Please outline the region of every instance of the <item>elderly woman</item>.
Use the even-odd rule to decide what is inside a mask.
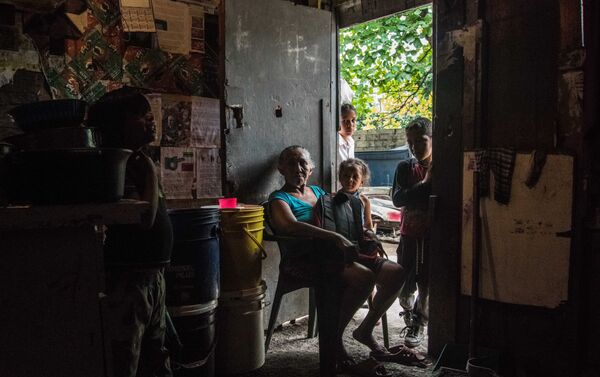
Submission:
[[[307,237],[321,241],[318,250],[310,244],[306,245],[284,264],[290,268],[284,271],[300,278],[315,281],[331,279],[341,280],[343,284],[338,331],[336,336],[337,362],[339,368],[343,369],[357,366],[346,352],[342,339],[343,332],[354,314],[371,293],[375,282],[375,276],[369,269],[357,263],[349,261],[348,255],[356,250],[353,243],[340,234],[310,224],[313,217],[313,208],[319,197],[326,194],[320,187],[307,185],[313,166],[309,152],[301,146],[290,146],[282,151],[279,158],[278,169],[285,179],[285,183],[281,189],[272,193],[269,198],[271,223],[278,233],[292,236]]]

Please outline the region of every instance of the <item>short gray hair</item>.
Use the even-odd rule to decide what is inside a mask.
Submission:
[[[280,154],[278,160],[278,165],[281,166],[288,159],[290,154],[293,152],[297,151],[301,151],[306,156],[311,168],[314,168],[314,164],[308,150],[302,146],[298,145],[293,145],[285,148]]]

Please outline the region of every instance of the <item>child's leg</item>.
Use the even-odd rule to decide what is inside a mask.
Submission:
[[[125,269],[107,272],[107,286],[106,309],[103,313],[104,328],[111,351],[112,370],[115,377],[135,377],[138,369],[142,339],[145,328],[152,309],[148,304],[146,298],[148,293],[145,284],[144,274],[130,270]]]
[[[411,314],[415,304],[415,293],[417,289],[416,278],[417,246],[417,241],[414,237],[402,236],[400,242],[398,249],[398,263],[402,266],[405,271],[401,289],[399,293],[399,302],[404,311]]]
[[[421,243],[422,255],[419,259],[419,272],[416,278],[416,283],[418,287],[418,296],[413,311],[416,324],[422,326],[426,326],[428,322],[428,290],[429,286],[428,281],[428,268],[429,246],[429,240],[427,238],[419,240]]]
[[[168,350],[164,347],[166,327],[166,311],[165,300],[166,288],[163,271],[158,271],[149,283],[148,290],[148,304],[152,306],[152,311],[150,319],[143,336],[137,377],[168,377],[172,376],[170,365]]]
[[[372,334],[373,330],[376,325],[377,321],[387,310],[390,307],[397,296],[403,282],[404,274],[404,270],[399,264],[385,260],[378,270],[376,276],[377,292],[373,300],[372,306],[363,321],[353,333],[355,339],[368,346],[372,351],[386,351],[383,347],[376,342]]]

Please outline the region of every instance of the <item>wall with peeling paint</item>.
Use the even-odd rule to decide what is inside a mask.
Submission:
[[[226,2],[225,17],[225,102],[227,110],[225,137],[226,141],[226,190],[237,195],[244,201],[254,203],[267,199],[270,192],[281,187],[284,181],[276,169],[276,161],[280,151],[290,145],[302,145],[310,151],[316,167],[310,183],[326,186],[330,184],[330,176],[335,127],[332,119],[337,110],[332,107],[333,80],[332,75],[332,36],[334,32],[331,13],[282,1],[263,0],[250,2],[242,0],[231,0]]]

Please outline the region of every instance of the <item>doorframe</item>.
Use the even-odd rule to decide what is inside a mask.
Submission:
[[[447,95],[439,97],[438,45],[445,32],[460,28],[464,23],[464,5],[450,10],[438,0],[430,1],[379,1],[380,7],[372,12],[362,10],[363,18],[357,18],[355,14],[342,20],[336,7],[337,42],[336,51],[338,89],[340,84],[339,57],[339,29],[422,6],[428,3],[432,3],[433,19],[432,41],[433,57],[433,111],[432,118],[435,150],[444,155],[444,159],[453,166],[442,174],[437,174],[433,184],[432,196],[437,197],[430,202],[435,212],[431,246],[429,299],[430,315],[428,331],[428,351],[430,355],[437,355],[442,351],[444,344],[456,341],[458,321],[458,307],[460,288],[461,213],[462,203],[462,153],[463,147],[462,128],[463,70],[462,54],[457,57],[458,64],[454,67],[454,71],[448,71],[448,75],[461,84],[455,86],[449,85],[444,89]],[[458,182],[450,193],[443,182]],[[445,11],[446,18],[440,23],[440,10]],[[338,92],[337,100],[339,109],[340,97]],[[340,122],[338,109],[336,123]],[[453,80],[445,80],[450,84],[454,84]],[[387,13],[380,11],[387,8]],[[463,53],[460,49],[455,53]]]

